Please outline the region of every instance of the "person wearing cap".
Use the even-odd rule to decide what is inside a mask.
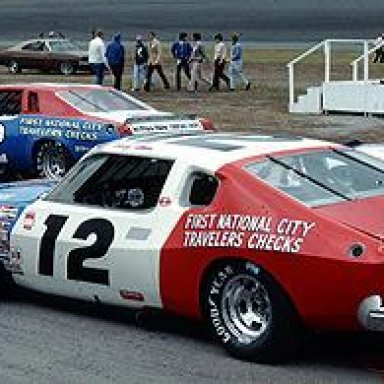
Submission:
[[[227,56],[227,49],[223,41],[223,37],[221,33],[217,33],[214,37],[216,43],[214,47],[214,65],[212,81],[212,86],[210,87],[210,91],[214,90],[219,91],[219,84],[221,78],[224,81],[229,89],[230,87],[230,81],[228,77],[224,72]]]
[[[136,40],[134,52],[134,56],[133,81],[132,91],[139,91],[143,84],[146,77],[147,66],[148,62],[148,50],[144,43],[141,35],[137,35]]]
[[[172,44],[171,51],[172,55],[176,61],[176,66],[175,79],[176,89],[179,90],[181,89],[181,70],[183,70],[186,77],[190,80],[191,78],[190,69],[189,64],[192,51],[192,45],[187,41],[188,35],[184,32],[180,32],[178,41],[177,41]]]
[[[243,71],[243,59],[242,61],[243,52],[242,47],[239,41],[239,36],[237,33],[233,33],[232,36],[231,55],[231,59],[228,70],[228,73],[230,81],[230,88],[233,92],[235,90],[236,82],[240,79],[244,84],[246,90],[249,90],[251,85],[250,81],[244,76]]]
[[[125,49],[121,42],[121,36],[122,38],[120,31],[113,36],[112,41],[107,45],[106,52],[106,58],[109,66],[114,77],[114,88],[119,90],[121,89],[123,70],[124,70],[125,54]]]
[[[105,68],[109,69],[107,60],[105,54],[106,50],[105,45],[103,39],[103,33],[100,29],[95,32],[95,37],[89,42],[88,51],[88,61],[93,74],[95,75],[95,83],[101,85],[103,84]]]
[[[153,72],[156,70],[163,83],[165,89],[169,89],[170,87],[169,83],[163,71],[161,63],[161,46],[160,42],[156,37],[156,33],[152,31],[148,33],[149,39],[149,59],[147,73],[144,88],[145,91],[150,91],[150,87],[151,85]]]

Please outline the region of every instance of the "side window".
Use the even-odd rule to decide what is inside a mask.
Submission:
[[[0,91],[0,115],[16,115],[21,113],[21,109],[22,93],[21,91],[14,91],[10,90],[8,91]]]
[[[38,93],[36,92],[29,92],[28,95],[28,112],[31,113],[39,113],[40,111],[39,106],[39,102]]]
[[[75,203],[101,207],[134,210],[150,209],[156,206],[163,187],[173,164],[171,160],[142,157],[133,157],[113,155],[105,155],[91,157],[74,167],[68,176],[52,193],[47,196],[47,200],[69,203]]]
[[[189,204],[192,205],[205,206],[210,204],[215,196],[218,185],[218,181],[214,176],[206,174],[202,172],[196,172],[192,174],[191,186],[189,196]]]
[[[45,43],[42,41],[37,41],[35,42],[29,43],[22,47],[22,50],[33,51],[41,51],[46,50]]]

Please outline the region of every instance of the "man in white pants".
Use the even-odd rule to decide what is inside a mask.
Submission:
[[[211,84],[209,80],[203,77],[202,72],[202,67],[203,63],[207,61],[207,57],[206,56],[204,47],[201,40],[201,33],[193,33],[192,53],[190,58],[191,64],[191,79],[188,86],[188,91],[197,91],[198,83],[203,82],[210,86]]]
[[[239,41],[239,36],[236,32],[232,36],[231,59],[228,70],[228,74],[230,79],[230,90],[234,91],[236,84],[236,80],[241,79],[244,84],[246,90],[249,90],[251,85],[250,81],[244,76],[243,71],[243,59],[242,61],[243,52],[242,47]]]

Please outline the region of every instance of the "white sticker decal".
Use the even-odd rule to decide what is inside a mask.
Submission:
[[[2,143],[5,139],[5,128],[4,124],[0,123],[0,143]]]
[[[306,236],[308,235],[315,226],[315,222],[286,218],[275,219],[271,216],[261,216],[237,214],[191,214],[187,216],[184,226],[184,232],[183,247],[229,247],[238,248],[245,247],[250,249],[294,253],[299,252]]]

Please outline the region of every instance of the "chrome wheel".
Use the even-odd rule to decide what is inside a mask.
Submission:
[[[55,179],[60,178],[65,174],[66,169],[65,154],[61,151],[56,151],[50,150],[45,153],[42,159],[42,169],[45,176],[49,178]]]
[[[73,74],[75,71],[74,65],[72,63],[68,62],[62,62],[60,65],[59,69],[61,74],[66,75],[66,76],[69,75]]]
[[[9,62],[8,69],[9,73],[14,74],[20,73],[21,72],[21,68],[18,62],[13,60]]]
[[[65,148],[52,142],[48,142],[41,145],[37,152],[36,157],[36,164],[37,172],[40,176],[45,177],[52,179],[59,179],[65,174],[69,167],[69,160]]]
[[[223,290],[221,301],[221,310],[224,323],[229,332],[244,344],[249,344],[253,342],[263,335],[270,325],[272,317],[272,310],[271,301],[267,291],[263,285],[253,276],[245,274],[240,274],[231,278],[226,284]]]

